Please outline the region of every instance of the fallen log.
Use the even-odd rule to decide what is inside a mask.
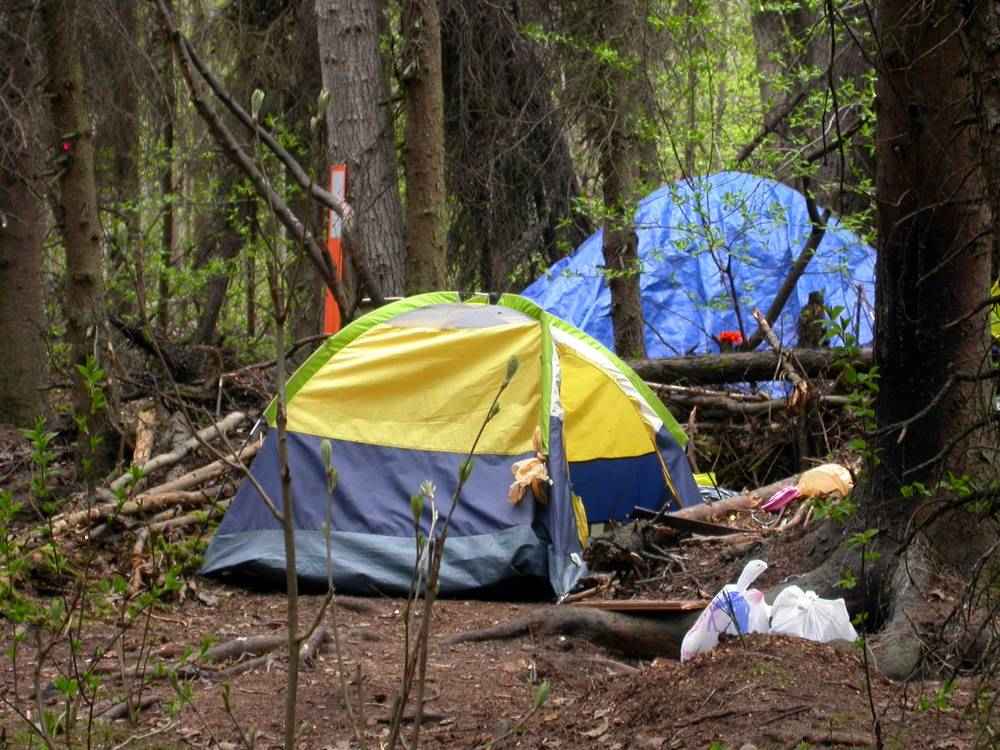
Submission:
[[[674,512],[667,515],[682,519],[707,521],[732,512],[752,509],[771,496],[778,490],[796,484],[800,475],[794,475],[754,490],[710,503],[706,503],[690,506]]]
[[[246,415],[241,412],[233,412],[215,424],[201,430],[168,453],[159,455],[144,463],[140,467],[144,474],[148,474],[158,469],[168,467],[176,464],[194,448],[217,437],[223,436],[245,419]],[[131,473],[127,472],[113,481],[110,486],[113,491],[125,486],[131,477]]]
[[[187,507],[196,506],[220,497],[218,491],[189,492],[189,488],[198,486],[208,480],[220,476],[238,462],[246,462],[259,451],[261,443],[253,442],[236,453],[197,469],[176,479],[147,490],[133,499],[120,505],[117,501],[109,501],[84,510],[58,516],[52,519],[52,534],[56,535],[85,524],[104,520],[113,516],[125,516],[158,511],[177,506]]]
[[[145,493],[132,500],[119,505],[118,503],[106,503],[59,517],[53,520],[50,530],[54,536],[86,524],[104,520],[119,515],[125,516],[156,512],[173,507],[195,507],[231,494],[232,488],[225,487],[199,491],[177,491],[153,494]]]
[[[245,463],[259,451],[262,444],[256,441],[244,447],[241,451],[201,467],[170,481],[147,490],[139,497],[146,496],[164,494],[196,487],[208,480],[220,476],[233,467],[234,463],[241,462]]]
[[[136,465],[145,465],[152,457],[156,434],[155,430],[158,413],[154,406],[140,411],[137,418],[135,447],[133,452],[132,463]]]
[[[768,399],[764,400],[736,399],[727,394],[720,393],[716,396],[701,395],[693,396],[681,395],[665,390],[668,386],[650,382],[648,384],[666,405],[692,409],[699,408],[702,415],[713,415],[718,413],[749,416],[782,412],[788,409],[790,403],[785,399]],[[824,395],[817,398],[818,402],[827,406],[845,407],[851,403],[848,396]]]
[[[128,700],[108,705],[95,708],[94,717],[107,721],[113,721],[128,717],[130,713],[134,712],[136,714],[159,703],[159,697],[154,695],[145,695],[137,702]]]
[[[778,354],[772,351],[757,351],[651,359],[628,359],[628,363],[643,380],[671,383],[720,384],[737,382],[774,380],[779,377],[781,368]],[[835,375],[841,359],[846,356],[841,349],[791,349],[786,352],[801,364],[807,378],[820,378],[824,375]],[[872,349],[862,349],[853,364],[859,370],[868,370],[872,363]]]
[[[640,658],[666,657],[679,658],[681,641],[687,631],[699,615],[699,611],[668,613],[655,617],[635,616],[589,608],[552,606],[536,610],[517,620],[489,628],[456,634],[444,641],[445,645],[510,639],[529,634],[548,635],[563,635],[583,638],[608,650],[628,656]]]

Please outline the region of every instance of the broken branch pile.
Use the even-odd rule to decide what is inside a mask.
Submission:
[[[151,458],[146,453],[142,464],[114,479],[106,489],[98,489],[89,495],[86,507],[65,512],[50,518],[45,526],[28,532],[24,541],[32,545],[46,538],[58,539],[93,540],[123,529],[135,533],[131,548],[131,588],[134,594],[153,567],[147,557],[150,538],[154,535],[200,527],[208,520],[221,516],[229,504],[238,482],[231,481],[232,474],[242,475],[261,446],[257,440],[236,448],[224,439],[247,418],[242,412],[233,412],[217,422],[177,442],[166,452]],[[138,485],[155,473],[174,468],[199,448],[215,459],[137,493]],[[148,414],[144,413],[136,433],[153,428]],[[222,447],[213,447],[212,442],[222,442]]]

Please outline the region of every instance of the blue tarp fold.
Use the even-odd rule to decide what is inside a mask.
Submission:
[[[719,351],[714,337],[725,330],[739,330],[730,283],[735,286],[746,337],[756,329],[751,313],[754,306],[766,311],[812,231],[804,196],[786,185],[744,173],[726,172],[671,183],[652,193],[639,203],[635,218],[639,247],[643,309],[647,326],[646,345],[650,358]],[[797,317],[812,291],[823,291],[825,305],[842,307],[852,322],[851,331],[862,345],[872,341],[875,251],[831,216],[823,240],[773,328],[786,346],[795,346]],[[603,274],[602,235],[600,231],[588,238],[573,255],[559,261],[522,293],[613,349],[609,288]]]

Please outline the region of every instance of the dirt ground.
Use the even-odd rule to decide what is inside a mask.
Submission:
[[[978,725],[972,707],[972,684],[961,683],[943,700],[940,684],[896,685],[872,675],[870,702],[865,670],[858,647],[822,645],[791,638],[758,636],[726,641],[715,651],[684,665],[670,660],[629,661],[584,642],[560,637],[443,646],[445,636],[514,619],[540,604],[444,600],[436,605],[433,643],[428,664],[427,717],[421,740],[428,748],[473,748],[505,735],[494,747],[697,748],[785,748],[874,746],[872,709],[880,719],[882,737],[887,748],[964,748],[991,742],[990,727]],[[279,651],[270,662],[230,680],[227,689],[209,674],[184,682],[191,688],[191,703],[174,716],[169,708],[177,693],[160,679],[146,691],[159,700],[143,712],[136,727],[120,720],[95,735],[110,748],[139,736],[130,747],[238,749],[253,732],[257,748],[280,747],[286,669]],[[285,605],[282,594],[251,592],[202,580],[197,593],[169,610],[159,609],[129,632],[124,641],[125,662],[134,662],[141,648],[153,650],[152,662],[173,660],[184,647],[245,636],[282,633]],[[370,748],[385,739],[390,705],[400,682],[402,601],[394,599],[350,600],[337,610],[342,636],[343,668],[354,703],[356,720]],[[311,668],[302,673],[299,701],[303,748],[342,750],[357,747],[342,697],[337,660],[331,643]],[[15,676],[9,654],[0,673],[4,701],[27,706],[35,655],[27,645],[19,655],[21,673]],[[15,740],[22,725],[5,705],[0,711],[7,741]],[[545,679],[550,683],[550,698],[542,708],[529,715],[536,686]],[[88,626],[87,646],[94,646],[114,625],[97,621]],[[304,596],[303,622],[309,622],[321,603],[321,596]],[[46,663],[67,663],[62,647]],[[57,675],[48,665],[42,670],[42,685]],[[112,675],[118,659],[106,657]]]
[[[785,637],[756,636],[726,640],[714,651],[685,664],[666,659],[639,662],[565,636],[519,638],[507,641],[445,645],[449,635],[508,622],[548,603],[443,600],[435,607],[421,744],[424,748],[509,748],[704,749],[875,747],[877,726],[884,747],[942,749],[995,746],[992,726],[976,710],[983,698],[972,678],[962,678],[949,688],[939,683],[893,684],[866,670],[861,649],[853,644],[823,645]],[[124,694],[119,665],[145,661],[150,682],[143,695],[151,700],[135,722],[96,720],[89,746],[111,748],[267,749],[281,747],[287,663],[279,650],[252,670],[222,681],[213,670],[232,666],[229,662],[188,675],[175,684],[154,674],[156,664],[176,664],[186,650],[247,636],[282,634],[285,621],[285,596],[280,592],[260,592],[194,577],[185,580],[182,597],[139,616],[121,641],[112,639],[117,627],[111,612],[90,611],[78,633],[84,658],[101,646],[108,652],[96,670],[106,691],[98,703],[110,705]],[[342,664],[329,642],[313,665],[302,672],[298,701],[302,749],[347,750],[358,747],[354,725],[367,748],[378,748],[388,733],[387,719],[401,679],[403,601],[389,598],[348,599],[324,617],[326,626],[340,625]],[[760,534],[748,544],[734,545],[708,540],[679,542],[668,549],[670,563],[647,563],[624,575],[625,582],[609,595],[696,599],[710,597],[722,584],[735,580],[747,560],[761,556],[770,567],[757,583],[762,589],[815,565],[819,554],[800,531]],[[39,701],[33,697],[34,671],[40,660],[30,628],[13,650],[15,627],[0,619],[0,749],[27,746],[26,722],[40,704],[57,711],[60,700],[50,686],[60,673],[72,674],[69,631],[42,661],[36,682],[44,688]],[[117,547],[110,544],[96,568],[102,577],[130,570],[128,535]],[[26,462],[23,447],[9,434],[5,461],[0,461],[0,480],[16,480]],[[302,597],[301,623],[311,622],[323,599],[314,594]],[[538,709],[531,708],[539,684],[549,683],[548,701]],[[353,722],[344,706],[341,670],[351,699]],[[755,518],[733,518],[726,521],[753,527]]]

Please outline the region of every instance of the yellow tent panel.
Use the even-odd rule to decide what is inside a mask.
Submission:
[[[558,344],[557,349],[561,374],[560,394],[565,414],[564,423],[567,457],[572,462],[602,458],[607,459],[639,456],[656,451],[649,429],[640,416],[634,402],[600,369],[577,355],[567,347]]]
[[[517,356],[520,368],[504,396],[502,408],[480,440],[478,452],[513,456],[530,450],[540,408],[541,336],[539,326],[533,322],[519,325],[477,329],[432,329],[382,324],[355,340],[323,365],[297,392],[289,405],[288,428],[293,431],[336,439],[413,449],[458,452],[469,451],[499,383],[503,382],[510,356]]]

